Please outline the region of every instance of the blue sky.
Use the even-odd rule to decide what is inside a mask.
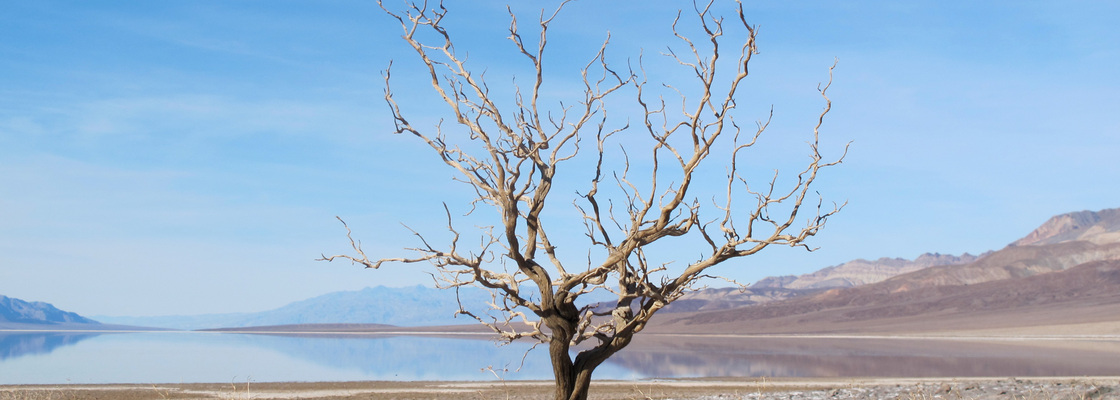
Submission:
[[[395,266],[378,271],[313,261],[321,254],[345,251],[347,242],[335,214],[348,220],[371,254],[394,256],[413,243],[400,223],[439,235],[443,200],[459,213],[469,193],[417,140],[392,134],[379,71],[395,59],[394,87],[419,122],[439,118],[395,25],[369,1],[316,1],[5,2],[0,8],[0,294],[45,302],[88,315],[161,315],[264,310],[331,291],[428,283],[425,267]],[[826,153],[853,141],[846,163],[822,176],[819,189],[826,200],[850,203],[812,243],[821,249],[812,254],[781,248],[719,267],[718,272],[746,283],[768,275],[804,273],[858,258],[915,257],[925,252],[975,253],[1002,248],[1057,213],[1120,207],[1118,102],[1120,53],[1119,5],[1106,1],[954,2],[932,1],[746,1],[747,20],[759,26],[760,53],[753,61],[751,79],[741,94],[741,121],[754,121],[773,105],[776,117],[752,162],[760,171],[791,170],[805,155],[804,142],[822,105],[816,90],[834,59],[840,59],[830,96],[835,104],[822,132]],[[548,93],[554,101],[566,98],[573,68],[586,61],[609,29],[612,35],[611,58],[621,64],[643,51],[655,70],[659,52],[674,43],[667,27],[683,1],[578,1],[567,6],[553,26],[549,55],[557,83]],[[527,74],[506,37],[507,17],[501,2],[450,2],[448,23],[475,64],[499,87]],[[517,9],[524,27],[556,2],[525,2]],[[570,199],[553,206],[569,213]],[[574,188],[587,178],[573,175]],[[680,253],[682,263],[696,254]]]

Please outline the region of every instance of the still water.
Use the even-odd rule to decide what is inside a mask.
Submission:
[[[0,384],[237,382],[298,381],[551,379],[547,351],[541,347],[524,355],[530,345],[518,343],[501,347],[488,340],[418,336],[282,336],[187,332],[127,333],[95,334],[0,332]],[[806,377],[910,376],[915,377],[993,376],[1120,376],[1120,341],[1115,338],[1067,340],[949,340],[881,338],[768,337],[691,337],[639,335],[633,344],[596,371],[596,379],[634,379],[735,376]]]

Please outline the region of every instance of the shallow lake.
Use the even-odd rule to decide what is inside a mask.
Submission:
[[[285,336],[189,332],[117,333],[103,334],[0,332],[0,384],[238,382],[299,381],[552,379],[545,347],[524,354],[530,346],[522,343],[500,346],[486,340],[421,336]],[[808,337],[706,337],[642,335],[596,371],[596,379],[640,379],[700,377],[795,377],[1120,376],[1120,338],[1103,338],[1011,340]]]

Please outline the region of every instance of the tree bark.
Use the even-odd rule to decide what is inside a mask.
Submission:
[[[632,335],[617,336],[611,340],[596,347],[582,352],[573,360],[569,352],[571,348],[570,341],[571,336],[565,335],[557,335],[555,330],[552,339],[549,343],[550,357],[553,368],[555,380],[555,400],[587,400],[594,370],[611,356],[629,344]]]
[[[555,400],[587,400],[593,371],[598,364],[590,365],[581,365],[571,362],[571,358],[565,353],[564,357],[559,358],[553,357],[552,360],[556,379],[555,384]]]
[[[550,358],[553,368],[555,383],[555,393],[554,400],[569,400],[575,388],[576,383],[574,371],[574,364],[568,352],[570,347],[568,340],[553,336],[549,346]]]

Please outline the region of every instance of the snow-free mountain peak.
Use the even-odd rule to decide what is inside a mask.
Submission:
[[[51,325],[56,324],[97,324],[98,322],[71,312],[63,311],[48,303],[36,301],[32,302],[0,295],[0,323],[37,324]]]
[[[1082,211],[1063,214],[1052,217],[1025,237],[1014,242],[1010,245],[1018,246],[1043,245],[1074,241],[1085,241],[1100,244],[1120,242],[1120,207],[1098,211]]]

